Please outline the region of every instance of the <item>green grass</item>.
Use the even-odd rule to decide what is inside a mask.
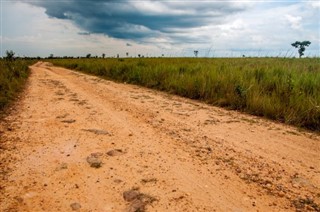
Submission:
[[[314,58],[293,59],[275,58],[175,58],[129,58],[127,59],[62,59],[50,60],[56,65],[62,66],[116,81],[136,84],[168,92],[189,98],[202,100],[213,105],[225,107],[272,119],[296,126],[319,131],[320,129],[320,58]]]
[[[28,76],[29,76],[29,71],[28,66],[32,64],[35,61],[27,60],[17,59],[13,61],[9,61],[4,59],[0,59],[0,111],[1,113],[4,109],[17,95],[20,92],[24,85]]]

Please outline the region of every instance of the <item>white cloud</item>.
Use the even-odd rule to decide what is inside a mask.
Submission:
[[[307,4],[314,8],[318,8],[319,10],[320,6],[320,1],[317,1],[311,0],[307,2]]]
[[[287,14],[285,16],[286,19],[290,25],[292,29],[301,29],[302,27],[301,23],[302,21],[302,17],[300,16],[294,16]]]

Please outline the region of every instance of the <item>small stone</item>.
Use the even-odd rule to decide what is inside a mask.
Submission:
[[[123,192],[123,196],[124,200],[130,202],[138,198],[140,193],[138,191],[134,190],[131,190]]]
[[[130,212],[132,212],[145,211],[146,202],[145,204],[142,200],[136,199],[130,204],[130,205],[127,211]]]
[[[298,188],[300,186],[298,184],[294,184],[292,185],[294,188]]]
[[[312,166],[308,167],[311,169],[315,169],[316,168]]]
[[[73,209],[72,210],[76,211],[74,210],[78,210],[82,207],[81,206],[79,203],[75,202],[76,203],[73,203],[69,206]]]
[[[93,133],[97,135],[111,135],[108,131],[104,130],[96,129],[82,129],[83,131],[87,131]]]
[[[102,161],[100,157],[96,157],[98,156],[93,154],[95,153],[91,154],[92,155],[88,156],[86,160],[87,160],[87,161],[90,165],[90,167],[96,168],[100,168],[102,165]]]
[[[119,179],[115,179],[114,181],[115,183],[119,183],[123,182],[123,181]]]
[[[73,123],[77,120],[71,119],[67,119],[69,120],[63,120],[60,122],[65,123]]]
[[[240,179],[245,180],[247,179],[247,176],[245,174],[241,174],[239,175]]]
[[[24,202],[23,201],[23,198],[18,196],[16,196],[15,199],[16,200],[20,203]]]
[[[56,169],[56,171],[62,170],[63,169],[67,169],[68,167],[67,163],[61,163]]]
[[[106,153],[107,155],[112,156],[119,156],[124,154],[124,152],[120,149],[113,149],[115,150],[111,150]]]
[[[285,195],[286,194],[282,191],[281,190],[278,194],[279,197],[284,197]]]

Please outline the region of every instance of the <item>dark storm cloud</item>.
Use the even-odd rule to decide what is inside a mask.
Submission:
[[[229,1],[209,1],[205,0],[191,1],[192,0],[160,1],[149,0],[141,1],[119,0],[118,1],[106,0],[66,0],[62,1],[45,0],[33,2],[31,4],[45,8],[48,16],[60,19],[67,19],[72,21],[82,29],[90,33],[100,33],[105,34],[111,37],[142,41],[146,38],[150,38],[157,37],[161,35],[174,39],[172,35],[180,30],[185,30],[191,28],[221,23],[228,15],[245,10],[246,4],[237,3]]]

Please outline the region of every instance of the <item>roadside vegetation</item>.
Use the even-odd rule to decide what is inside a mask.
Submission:
[[[303,58],[299,59],[291,58],[197,58],[147,58],[103,59],[84,58],[82,59],[58,59],[50,60],[53,64],[95,75],[112,80],[140,85],[164,91],[185,97],[201,100],[213,105],[225,107],[264,117],[300,127],[320,131],[320,58]]]
[[[27,79],[29,75],[29,70],[28,66],[32,64],[35,60],[30,60],[20,59],[14,58],[14,53],[8,50],[6,58],[0,59],[0,114],[6,106],[14,99],[24,86]]]

